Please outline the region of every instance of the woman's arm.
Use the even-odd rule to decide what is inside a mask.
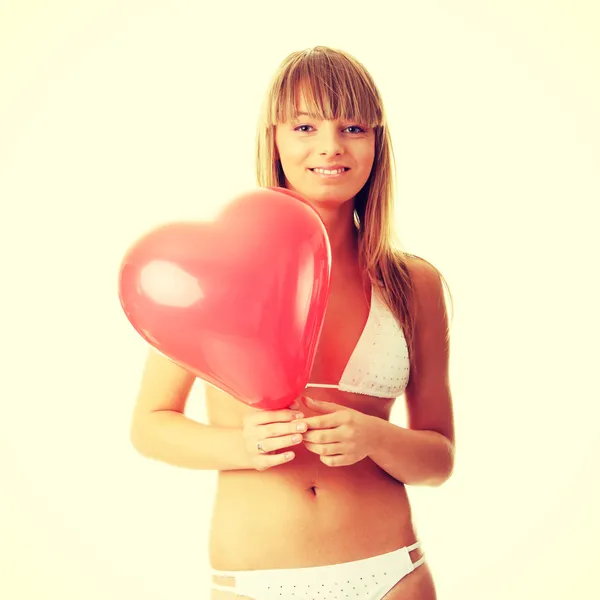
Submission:
[[[454,469],[455,436],[451,392],[449,381],[449,345],[448,322],[441,280],[434,268],[425,261],[412,259],[408,265],[413,283],[416,315],[413,363],[416,367],[405,392],[408,428],[403,428],[382,419],[375,419],[372,424],[374,445],[369,457],[391,475],[406,484],[419,485],[440,485],[450,477]]]
[[[133,445],[143,456],[185,468],[205,470],[232,470],[253,468],[250,463],[250,457],[245,449],[241,428],[231,428],[217,427],[196,422],[186,417],[183,413],[190,392],[196,377],[178,365],[151,349],[145,367],[133,415],[130,431],[130,438]]]
[[[393,477],[407,485],[438,486],[445,482],[452,474],[454,462],[454,453],[453,444],[445,437],[436,431],[420,431],[403,428],[378,417],[372,417],[372,439],[376,441],[367,456]]]
[[[249,457],[244,445],[241,428],[218,427],[193,421],[180,412],[165,410],[150,412],[136,423],[131,432],[131,441],[136,450],[145,457],[168,463],[172,465],[190,469],[207,470],[234,470],[255,468],[249,463]]]

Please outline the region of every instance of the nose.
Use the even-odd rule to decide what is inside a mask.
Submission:
[[[318,137],[318,147],[321,156],[335,156],[343,153],[344,148],[341,137],[337,129],[337,124],[328,123],[328,126],[322,127]]]

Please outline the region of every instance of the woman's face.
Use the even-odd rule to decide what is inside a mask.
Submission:
[[[353,199],[366,183],[372,170],[375,153],[375,137],[374,130],[356,122],[348,121],[326,121],[304,114],[298,114],[292,121],[276,125],[275,136],[276,156],[280,159],[286,182],[286,187],[298,193],[308,201],[323,205],[340,204]],[[315,171],[314,168],[335,169],[340,165],[346,169],[340,174],[323,174]],[[308,113],[305,103],[302,99],[298,105],[300,113]]]

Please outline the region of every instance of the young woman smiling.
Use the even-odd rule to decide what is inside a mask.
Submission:
[[[378,89],[364,66],[346,52],[320,46],[288,55],[273,77],[262,109],[257,138],[257,185],[285,187],[300,194],[318,211],[327,229],[332,251],[331,293],[309,387],[290,409],[274,411],[252,409],[210,385],[206,387],[208,424],[193,422],[183,414],[195,376],[151,350],[132,421],[132,442],[143,455],[187,468],[218,470],[218,484],[210,531],[213,600],[227,600],[242,597],[256,600],[285,599],[435,600],[435,585],[413,522],[406,485],[440,486],[453,472],[455,439],[448,369],[449,339],[441,273],[428,262],[395,247],[393,229],[393,154],[386,117]],[[388,421],[395,400],[404,395],[408,426],[403,428]]]

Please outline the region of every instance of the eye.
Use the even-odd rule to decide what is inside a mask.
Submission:
[[[349,126],[345,128],[346,130],[351,129],[358,130],[350,133],[354,134],[361,133],[365,133],[365,131],[362,127],[354,125],[353,126]],[[301,125],[294,128],[294,131],[307,132],[304,128],[312,128],[312,126],[308,125]]]
[[[365,130],[361,127],[353,125],[346,128],[347,129],[355,129],[359,130],[354,133],[365,133]]]

